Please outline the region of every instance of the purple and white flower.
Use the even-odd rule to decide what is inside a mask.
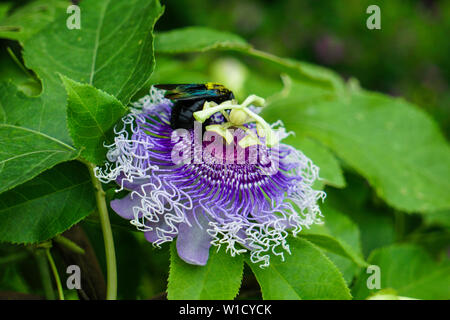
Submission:
[[[318,177],[319,168],[300,151],[279,141],[276,145],[235,143],[251,134],[264,142],[265,138],[255,124],[249,124],[237,130],[233,138],[234,148],[232,153],[220,152],[205,153],[211,143],[219,141],[220,135],[212,139],[204,139],[199,143],[195,141],[197,133],[192,130],[183,133],[170,127],[171,101],[164,98],[163,91],[152,88],[149,94],[134,104],[131,112],[122,119],[122,124],[116,127],[114,143],[108,146],[107,161],[104,166],[95,169],[96,177],[105,183],[115,181],[119,186],[118,191],[125,189],[131,192],[123,198],[111,201],[111,206],[114,211],[144,232],[147,240],[157,246],[175,239],[178,255],[186,262],[197,265],[206,265],[211,245],[225,248],[232,256],[249,251],[251,261],[263,267],[269,265],[271,253],[284,260],[284,252],[290,253],[286,237],[290,232],[295,236],[304,227],[308,228],[315,223],[321,223],[321,214],[317,201],[325,198],[325,192],[312,189],[312,185]],[[174,161],[173,150],[184,150],[186,154],[195,154],[200,150],[201,161]],[[223,112],[212,115],[213,127],[220,128],[226,120]],[[279,122],[269,127],[282,139],[288,134]],[[249,105],[253,115],[258,108]],[[212,132],[207,130],[204,135],[211,137]],[[219,145],[230,145],[228,140]],[[257,151],[258,157],[251,157]]]

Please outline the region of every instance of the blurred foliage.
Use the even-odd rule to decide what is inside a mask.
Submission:
[[[281,56],[286,56],[327,66],[338,72],[345,78],[356,77],[364,88],[404,97],[429,111],[440,124],[448,137],[450,133],[450,69],[448,33],[450,29],[450,1],[442,0],[376,1],[362,0],[335,1],[261,0],[179,0],[163,2],[166,7],[165,13],[157,24],[158,31],[194,25],[205,26],[241,35],[257,48]],[[366,8],[373,3],[381,7],[381,30],[367,30],[366,25]]]

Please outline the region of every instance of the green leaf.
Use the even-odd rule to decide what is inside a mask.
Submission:
[[[431,212],[429,213],[424,216],[425,222],[429,225],[433,225],[442,226],[448,228],[450,228],[450,210],[444,210],[446,211],[441,211]]]
[[[68,162],[59,165],[43,173],[32,180],[0,195],[0,241],[4,241],[16,243],[32,243],[39,242],[49,239],[66,230],[92,212],[96,206],[89,174],[84,165],[78,162]]]
[[[96,164],[102,164],[105,158],[106,150],[102,144],[110,140],[111,132],[114,125],[117,121],[127,110],[116,98],[87,84],[81,84],[65,77],[62,77],[68,96],[67,116],[69,129],[75,145],[82,150],[81,155],[87,160]]]
[[[12,4],[13,3],[0,3],[0,23],[1,21],[6,15],[8,11],[11,8]]]
[[[158,0],[132,0],[128,1],[92,0],[85,0],[80,3],[82,19],[81,29],[69,30],[66,26],[67,15],[64,10],[48,29],[28,41],[25,45],[24,56],[27,66],[44,77],[44,86],[46,77],[56,79],[55,71],[77,81],[90,84],[111,94],[118,98],[122,103],[127,104],[134,93],[140,89],[151,74],[154,66],[153,43],[152,28],[163,11]]]
[[[306,239],[325,250],[326,254],[342,273],[347,284],[350,284],[361,268],[367,266],[367,262],[363,258],[361,246],[360,232],[357,225],[345,215],[331,207],[326,202],[322,209],[324,224],[320,225],[314,225],[309,229],[303,229],[299,236]]]
[[[238,293],[241,283],[243,272],[243,260],[241,256],[232,257],[222,249],[218,253],[214,247],[210,249],[210,255],[206,266],[198,266],[187,264],[178,256],[175,242],[173,242],[171,248],[171,260],[168,287],[167,291],[169,300],[229,300],[234,298]]]
[[[368,260],[370,264],[379,266],[380,270],[381,289],[394,289],[397,295],[407,297],[421,299],[444,299],[446,300],[450,298],[450,264],[447,260],[437,264],[422,248],[407,244],[386,247],[373,251]],[[374,273],[368,273],[364,270],[354,287],[355,298],[362,299],[377,293],[377,289],[367,289],[367,280]]]
[[[314,225],[309,229],[305,229],[298,235],[333,253],[346,257],[359,266],[362,267],[367,265],[362,255],[360,239],[360,233],[357,225],[346,216],[343,214],[328,206],[325,206],[321,209],[324,216],[324,224],[320,225]]]
[[[271,54],[257,50],[240,37],[231,33],[219,31],[203,27],[188,27],[159,33],[157,35],[155,43],[155,49],[157,52],[174,54],[196,52],[204,52],[210,50],[231,50],[243,53],[270,63],[281,70],[299,79],[312,81],[328,87],[333,87],[340,95],[345,90],[344,85],[340,77],[332,71],[321,67],[287,58],[281,58]]]
[[[355,263],[360,266],[364,266],[366,264],[363,259],[359,254],[355,253],[353,249],[346,243],[330,235],[325,234],[311,233],[303,232],[301,237],[330,252],[337,254],[352,260]]]
[[[335,254],[328,251],[327,250],[326,255],[340,271],[348,287],[352,284],[354,279],[359,273],[361,269],[358,265],[357,265],[351,260],[341,255]]]
[[[209,75],[205,74],[204,69],[200,71],[196,70],[191,70],[186,62],[182,62],[178,60],[172,59],[168,59],[164,57],[159,57],[157,65],[155,70],[150,79],[151,83],[183,83],[206,82],[210,80]]]
[[[187,28],[177,29],[156,34],[155,47],[158,53],[170,53],[174,54],[178,53],[201,52],[217,49],[229,49],[244,50],[252,47],[244,39],[232,33],[214,30],[204,27],[185,27]]]
[[[267,268],[262,269],[257,265],[247,261],[255,275],[260,285],[264,299],[284,300],[311,299],[351,299],[350,293],[341,274],[334,264],[316,247],[308,241],[304,239],[289,238],[289,244],[292,255],[285,254],[285,262],[280,261],[277,257],[272,256],[270,264]]]
[[[379,209],[373,209],[371,190],[366,180],[355,173],[346,173],[347,187],[343,189],[328,188],[325,190],[327,194],[325,204],[345,213],[356,223],[360,231],[361,242],[363,254],[366,258],[370,253],[374,249],[392,244],[395,240],[395,236],[394,223],[392,213],[387,210],[383,207]]]
[[[352,219],[357,223],[361,231],[361,239],[364,256],[368,256],[372,250],[384,246],[394,243],[396,237],[395,234],[394,222],[391,216],[387,215],[384,211],[380,210],[360,209],[356,209],[351,215]]]
[[[21,92],[12,84],[0,84],[0,182],[0,192],[10,189],[34,177],[44,170],[48,169],[61,162],[73,159],[77,157],[79,153],[76,149],[63,141],[56,138],[52,135],[57,129],[61,130],[61,126],[65,127],[64,123],[60,125],[55,121],[52,128],[50,123],[51,115],[45,114],[42,109],[39,114],[36,109],[35,101]]]
[[[154,65],[152,28],[162,11],[158,1],[136,0],[123,2],[103,0],[86,0],[81,3],[82,21],[81,30],[70,30],[66,28],[67,15],[65,10],[58,10],[57,19],[42,32],[25,42],[24,47],[24,55],[25,65],[36,72],[42,81],[43,91],[38,97],[29,97],[20,92],[12,84],[0,84],[0,107],[4,109],[0,116],[5,128],[0,133],[0,141],[7,145],[8,150],[14,150],[16,142],[10,141],[11,134],[16,134],[17,130],[34,133],[25,141],[32,145],[32,140],[37,137],[36,145],[31,148],[30,153],[18,154],[2,153],[0,161],[9,161],[8,178],[13,180],[6,182],[5,169],[0,174],[0,193],[34,177],[38,174],[60,162],[75,158],[79,154],[71,146],[72,142],[67,129],[66,120],[66,94],[57,73],[59,73],[77,81],[87,82],[114,95],[126,105],[129,99],[145,82],[151,73]],[[64,147],[66,152],[53,152]],[[54,144],[63,146],[56,150]],[[11,125],[15,131],[11,133]],[[42,156],[37,159],[36,154]]]
[[[339,188],[345,187],[345,182],[342,170],[338,161],[334,155],[325,147],[316,141],[306,137],[296,136],[290,136],[282,141],[300,150],[308,157],[320,168],[319,175],[321,179],[323,179],[326,184]]]
[[[378,195],[395,208],[409,212],[426,212],[450,208],[450,199],[447,194],[450,187],[450,148],[434,122],[422,111],[401,99],[395,99],[379,94],[363,92],[353,94],[347,99],[324,101],[316,101],[312,103],[296,104],[291,100],[275,102],[264,112],[269,120],[282,118],[288,130],[294,130],[318,140],[329,148],[366,178],[375,189]],[[289,117],[282,117],[288,113]]]
[[[16,85],[19,89],[21,91],[28,95],[38,95],[42,90],[40,82],[31,75],[23,66],[14,55],[14,53],[7,48],[0,48],[0,81],[5,82],[9,81]]]
[[[1,17],[1,6],[0,9],[0,38],[4,38],[14,40],[23,41],[29,38],[47,26],[51,22],[54,20],[57,9],[64,9],[71,4],[67,1],[59,0],[40,0],[36,1],[32,1],[22,6],[20,6],[8,16],[2,20]]]
[[[41,172],[57,164],[77,157],[78,153],[75,149],[59,141],[36,130],[29,129],[4,123],[0,123],[0,181],[2,182],[0,186],[0,191],[5,191],[23,182],[32,178]]]

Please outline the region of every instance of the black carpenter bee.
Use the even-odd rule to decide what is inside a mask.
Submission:
[[[202,109],[205,102],[212,101],[218,104],[228,100],[234,99],[234,93],[222,85],[217,83],[206,83],[204,84],[167,84],[155,85],[156,88],[166,90],[165,94],[165,98],[170,99],[174,104],[172,108],[171,119],[171,125],[172,129],[184,128],[185,129],[192,129],[194,126],[194,120],[193,113]],[[208,125],[208,119],[203,125]]]

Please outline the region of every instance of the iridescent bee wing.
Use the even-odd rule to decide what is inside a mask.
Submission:
[[[210,83],[205,84],[163,84],[155,85],[153,86],[159,89],[166,90],[165,98],[172,100],[194,100],[205,99],[205,100],[217,98],[230,93],[230,91],[220,84]]]

